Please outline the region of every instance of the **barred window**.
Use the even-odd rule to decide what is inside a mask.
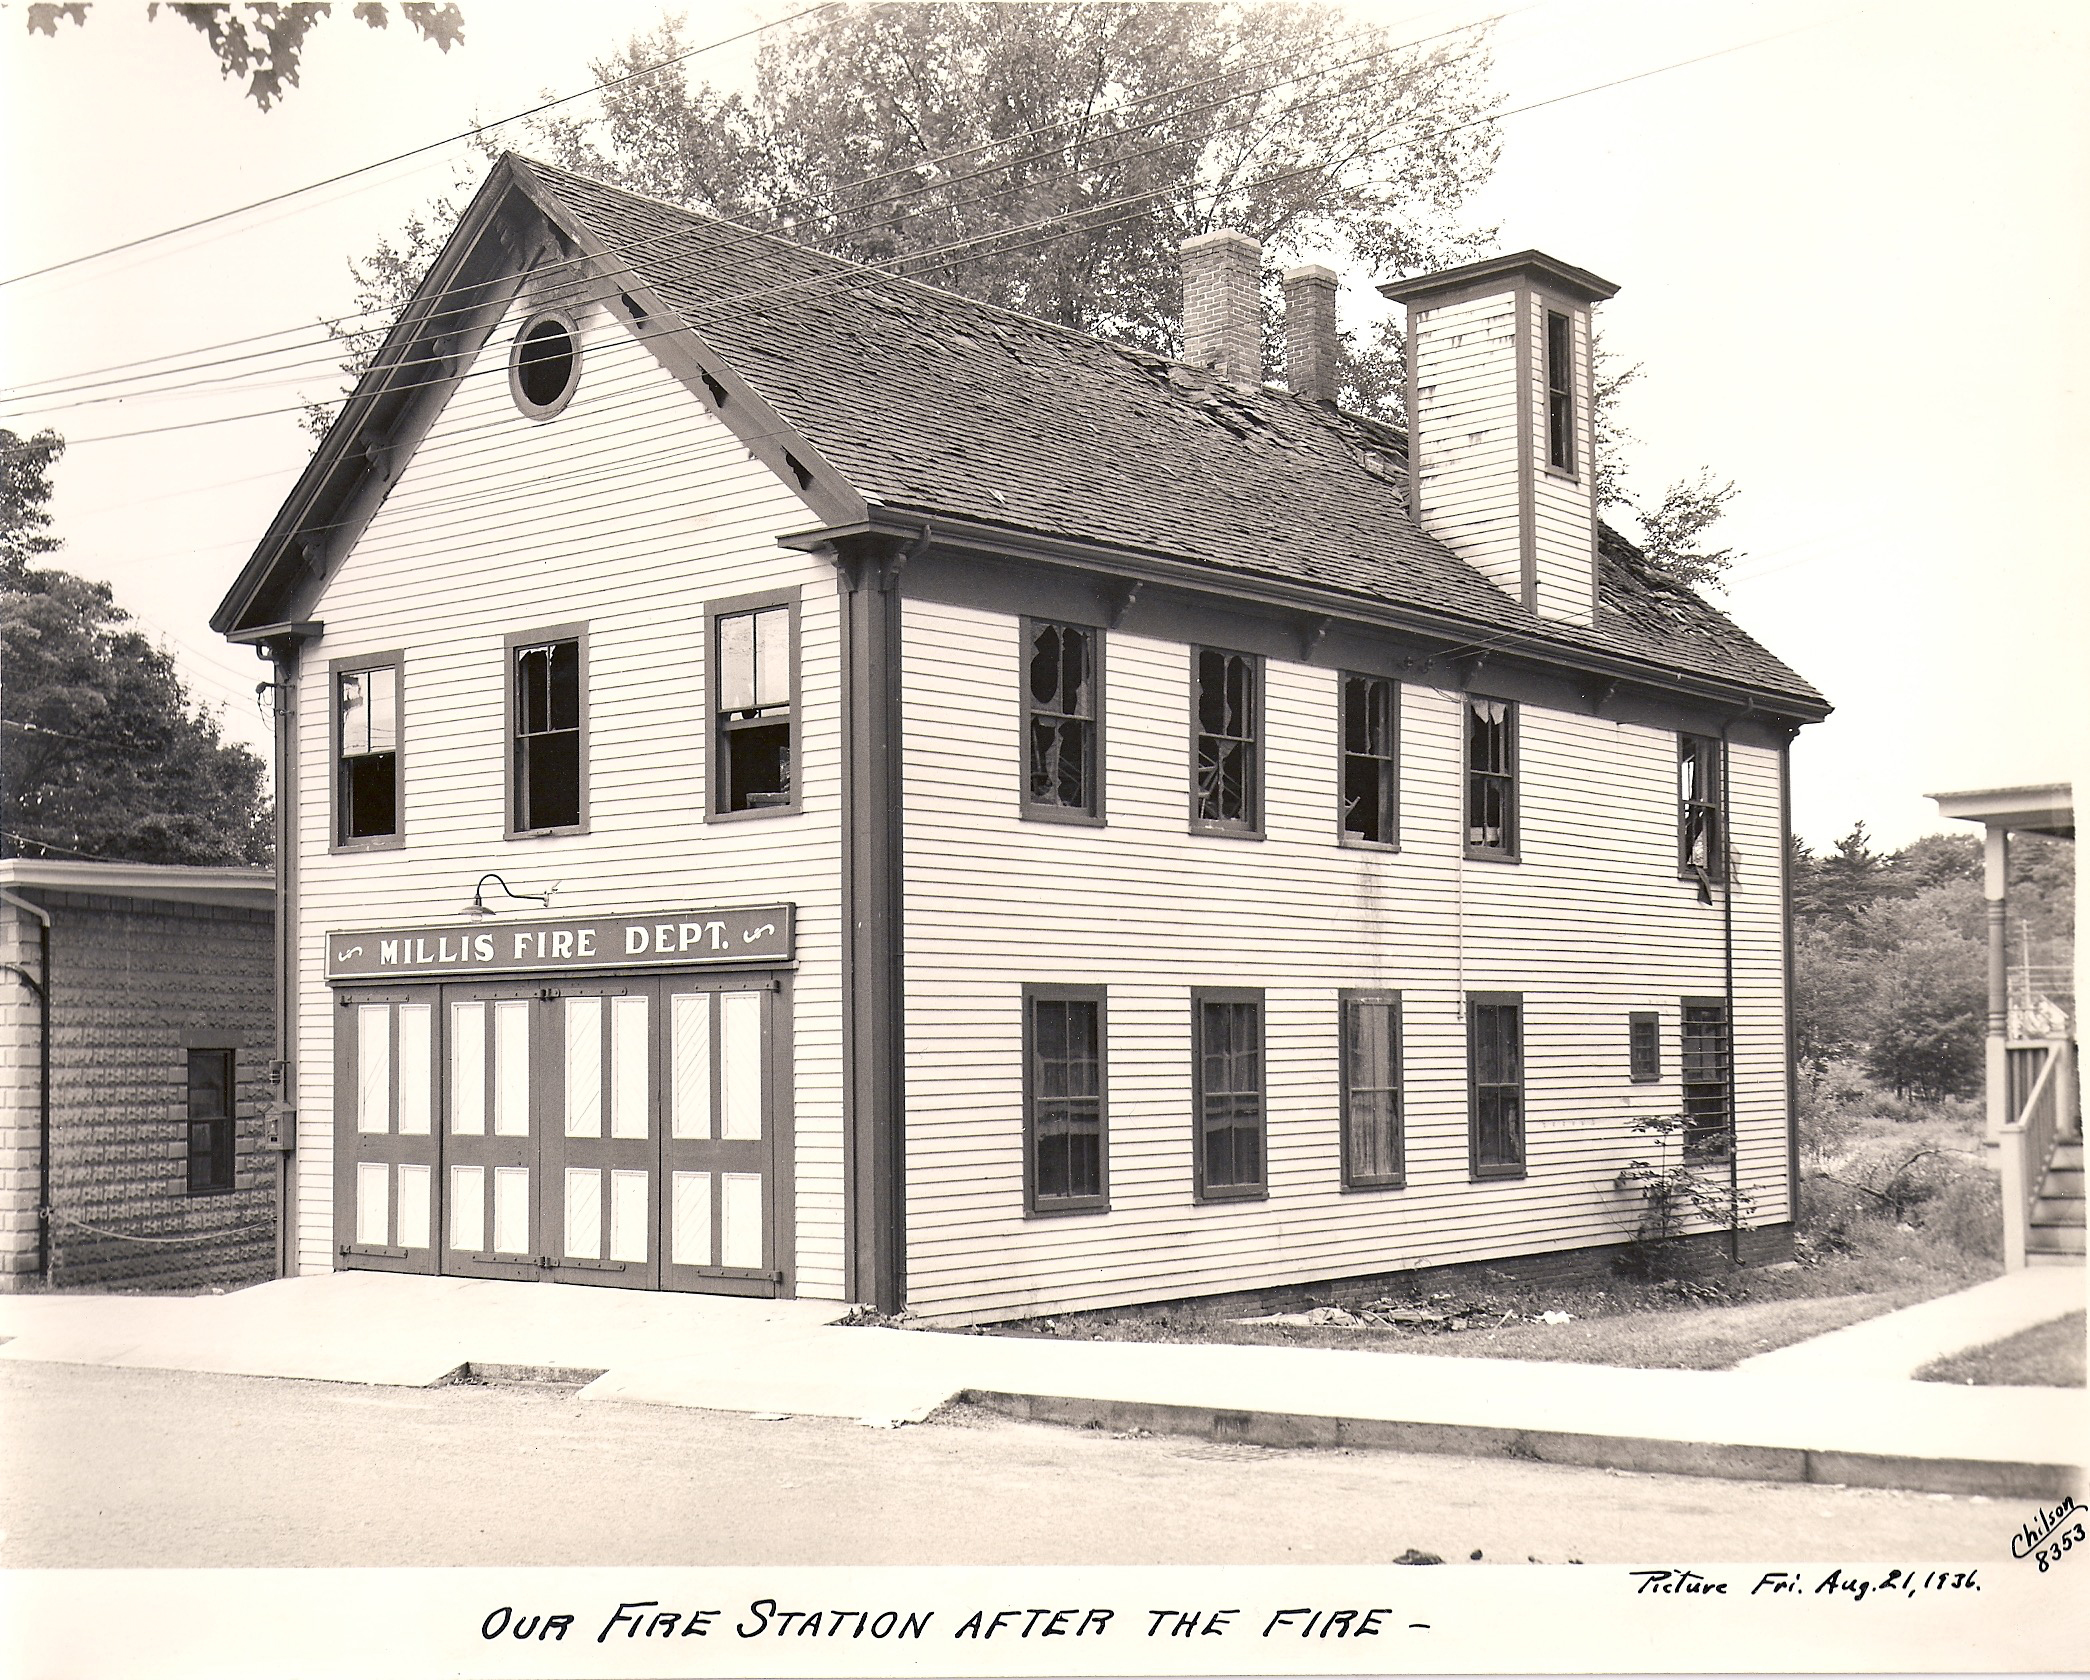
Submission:
[[[1726,1000],[1719,998],[1688,998],[1683,1000],[1681,1069],[1684,1124],[1682,1143],[1685,1160],[1725,1160],[1732,1151],[1733,1141],[1731,1028]]]

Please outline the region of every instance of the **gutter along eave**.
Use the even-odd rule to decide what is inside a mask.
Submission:
[[[1627,682],[1736,712],[1787,721],[1795,727],[1824,720],[1833,708],[1818,694],[1711,677],[1619,654],[1573,646],[1527,630],[1384,601],[1340,590],[1212,566],[1186,558],[885,504],[869,504],[863,519],[778,536],[781,545],[811,552],[865,534],[907,539],[917,548],[968,549],[1003,558],[1111,574],[1301,614],[1331,618],[1451,644],[1451,649],[1480,648],[1483,657],[1499,656],[1610,682]]]

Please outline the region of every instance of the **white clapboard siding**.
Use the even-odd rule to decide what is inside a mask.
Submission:
[[[1419,514],[1426,529],[1513,597],[1521,598],[1521,552],[1518,489],[1514,296],[1505,294],[1410,312],[1415,342],[1410,347],[1417,393],[1416,449]]]
[[[773,541],[809,522],[808,511],[603,309],[579,309],[584,365],[575,397],[555,420],[534,425],[511,402],[504,371],[519,312],[503,322],[312,611],[326,632],[305,650],[297,712],[300,847],[298,1262],[303,1271],[332,1265],[332,1011],[323,969],[326,931],[449,919],[490,869],[524,892],[558,883],[557,911],[598,914],[781,900],[797,904],[799,962],[794,984],[797,1291],[834,1299],[842,1294],[839,851],[839,619],[832,569]],[[700,627],[706,602],[797,584],[800,595],[802,813],[747,823],[704,824],[705,672]],[[547,839],[504,840],[504,634],[578,621],[588,625],[588,833]],[[404,849],[330,854],[328,660],[403,648]]]
[[[1595,601],[1590,315],[1586,305],[1553,302],[1538,294],[1529,296],[1529,342],[1534,348],[1534,366],[1525,388],[1530,406],[1536,609],[1541,616],[1586,625],[1593,622]],[[1550,467],[1545,317],[1555,307],[1569,318],[1573,344],[1572,366],[1575,397],[1574,476],[1564,476]]]
[[[1189,654],[1184,645],[1113,633],[1107,652],[1105,828],[1021,822],[1017,620],[998,614],[909,600],[905,606],[907,1232],[910,1307],[948,1322],[1090,1307],[1614,1241],[1632,1235],[1639,1207],[1614,1181],[1646,1144],[1627,1122],[1679,1111],[1680,999],[1724,990],[1722,917],[1677,876],[1675,734],[1525,707],[1522,719],[1523,863],[1466,862],[1460,832],[1462,697],[1412,685],[1402,690],[1401,852],[1358,852],[1335,844],[1337,673],[1273,660],[1267,666],[1266,838],[1253,842],[1187,834]],[[1029,1219],[1023,1212],[1020,988],[1026,981],[1107,986],[1110,1211]],[[1741,1170],[1761,1223],[1786,1217],[1777,754],[1734,751]],[[1266,989],[1269,1200],[1197,1205],[1192,1188],[1189,988],[1232,984]],[[1408,1187],[1346,1192],[1340,1187],[1336,994],[1340,987],[1398,988],[1404,999]],[[1528,1179],[1469,1182],[1463,996],[1478,989],[1522,992],[1527,1012]],[[1628,1082],[1627,1014],[1652,1008],[1663,1019],[1663,1082]]]

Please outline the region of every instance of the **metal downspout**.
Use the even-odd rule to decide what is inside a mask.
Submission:
[[[1739,1034],[1736,1021],[1734,939],[1735,856],[1731,838],[1733,794],[1731,771],[1731,731],[1733,719],[1723,720],[1721,732],[1720,796],[1719,813],[1722,862],[1723,977],[1728,1059],[1725,1073],[1730,1133],[1728,1153],[1730,1189],[1729,1216],[1730,1262],[1741,1264],[1740,1220],[1739,1147],[1740,1132],[1737,1071]]]
[[[7,889],[0,889],[0,900],[39,920],[39,977],[33,981],[19,969],[14,970],[35,991],[39,1004],[39,1131],[37,1215],[38,1227],[38,1278],[47,1288],[50,1282],[51,1256],[51,1008],[50,987],[52,918],[48,911]]]

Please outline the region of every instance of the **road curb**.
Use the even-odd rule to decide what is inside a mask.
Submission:
[[[1510,1458],[1565,1465],[1724,1479],[1854,1486],[1948,1494],[2034,1498],[2085,1493],[2085,1470],[2077,1465],[1703,1442],[1519,1428],[1225,1409],[1186,1404],[966,1389],[956,1397],[1009,1417],[1088,1428],[1142,1429],[1221,1442],[1292,1448],[1355,1448]]]

